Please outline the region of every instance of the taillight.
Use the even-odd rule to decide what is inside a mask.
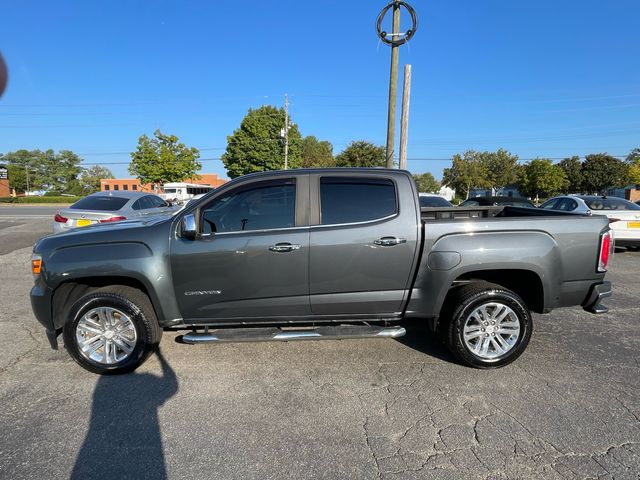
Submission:
[[[100,221],[98,222],[103,223],[115,222],[119,221],[126,220],[126,217],[122,216],[116,216],[105,219],[98,220]]]
[[[614,247],[614,243],[613,234],[610,229],[601,235],[599,258],[597,270],[599,272],[606,272],[609,261],[612,256]]]
[[[54,221],[57,222],[62,223],[66,223],[68,219],[62,216],[58,213],[57,213],[54,218]]]

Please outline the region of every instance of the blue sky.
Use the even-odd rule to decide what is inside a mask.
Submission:
[[[218,158],[224,151],[227,136],[233,132],[249,108],[265,104],[282,105],[285,91],[290,95],[292,117],[304,134],[332,141],[336,154],[352,140],[366,139],[384,146],[390,50],[375,37],[374,22],[385,1],[256,1],[234,2],[140,1],[23,1],[4,2],[0,8],[0,49],[9,67],[9,87],[0,101],[0,153],[22,148],[71,149],[81,154],[86,163],[104,163],[118,176],[127,176],[128,155],[142,133],[150,134],[157,128],[177,135],[187,144],[201,149],[204,172],[226,173]],[[452,154],[469,149],[508,149],[525,160],[537,156],[556,158],[605,151],[619,156],[640,145],[640,41],[637,28],[640,6],[637,0],[593,1],[409,0],[419,14],[419,28],[409,45],[400,49],[400,68],[410,62],[413,72],[408,154],[410,171],[433,173],[439,179]]]

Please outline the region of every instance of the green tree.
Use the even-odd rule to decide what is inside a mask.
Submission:
[[[635,148],[631,150],[631,151],[628,155],[625,160],[626,163],[630,165],[640,162],[640,148]]]
[[[640,183],[640,148],[634,148],[629,154],[626,158],[625,162],[627,163],[628,167],[628,172],[630,181],[638,186]]]
[[[629,182],[629,176],[628,165],[616,158],[605,153],[587,155],[582,166],[583,180],[583,187],[587,192],[594,193],[602,193],[610,188],[625,187]]]
[[[427,172],[422,174],[414,174],[413,176],[418,188],[418,191],[424,193],[437,193],[440,189],[440,182],[438,182],[430,172]]]
[[[200,153],[195,147],[187,147],[184,143],[180,142],[177,136],[164,134],[159,130],[155,130],[153,139],[144,134],[139,138],[136,151],[131,153],[131,162],[128,169],[131,174],[136,176],[142,184],[151,183],[155,187],[164,183],[182,181],[187,178],[197,177],[197,172],[201,169],[201,164],[198,160]]]
[[[27,182],[30,190],[39,190],[41,186],[39,180],[36,176],[37,172],[35,166],[38,162],[38,158],[34,152],[42,153],[38,151],[30,151],[22,149],[14,152],[9,152],[4,155],[2,160],[7,166],[9,180],[11,188],[16,190],[17,193],[23,193],[27,191]]]
[[[81,158],[71,151],[63,150],[57,153],[50,149],[45,151],[35,150],[29,151],[24,149],[5,154],[3,160],[8,166],[11,187],[19,193],[24,193],[25,191],[46,190],[64,193],[77,184],[77,177],[81,170],[80,166]]]
[[[306,168],[317,167],[322,168],[335,166],[335,163],[333,155],[333,147],[331,143],[327,141],[320,141],[314,136],[306,136],[302,141],[302,167]]]
[[[566,189],[567,193],[580,193],[583,188],[583,179],[582,164],[578,156],[574,156],[572,157],[566,158],[559,162],[558,166],[563,170],[568,181]]]
[[[250,173],[271,170],[284,169],[284,142],[281,135],[285,122],[285,111],[281,108],[266,105],[256,109],[250,109],[238,128],[227,139],[227,148],[221,158],[225,166],[229,177],[233,178]],[[288,133],[289,142],[288,163],[288,168],[299,168],[302,163],[302,138],[297,125],[290,123]]]
[[[500,149],[495,152],[484,152],[480,154],[483,162],[486,164],[487,178],[488,186],[496,191],[508,185],[516,182],[519,176],[520,170],[518,162],[518,156],[514,155],[503,149]]]
[[[67,150],[60,150],[57,155],[52,150],[48,150],[44,152],[43,161],[43,165],[47,167],[41,174],[49,190],[65,193],[69,193],[69,191],[77,187],[78,183],[77,178],[82,170],[80,166],[82,160],[78,155],[71,151]]]
[[[551,159],[546,159],[536,158],[525,164],[521,171],[519,184],[520,190],[523,194],[529,197],[535,197],[536,202],[540,195],[552,196],[566,188],[568,181],[564,170],[558,165],[554,165]]]
[[[452,166],[444,169],[442,184],[456,190],[456,195],[460,197],[467,198],[472,188],[487,188],[491,186],[488,176],[488,167],[482,153],[472,150],[468,150],[461,155],[456,153],[452,159]]]
[[[336,166],[343,167],[382,167],[386,166],[385,148],[366,141],[353,141],[339,154],[335,158]]]
[[[82,171],[79,180],[80,188],[86,193],[91,193],[100,191],[101,187],[101,179],[107,179],[114,178],[113,173],[107,168],[99,165],[95,165]]]

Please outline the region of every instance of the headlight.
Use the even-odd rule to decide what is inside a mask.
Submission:
[[[42,269],[42,259],[41,255],[35,254],[33,254],[31,260],[31,266],[32,274],[35,280],[40,274]]]

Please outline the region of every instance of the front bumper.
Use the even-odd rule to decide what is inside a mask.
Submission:
[[[613,293],[611,284],[609,281],[593,284],[590,292],[585,301],[582,305],[584,310],[596,314],[608,313],[608,308],[600,303],[602,299],[610,297]]]
[[[57,339],[58,333],[54,326],[53,322],[51,304],[52,306],[52,293],[48,288],[35,284],[31,290],[30,297],[32,309],[36,318],[45,328],[47,337],[52,349],[57,350]]]

